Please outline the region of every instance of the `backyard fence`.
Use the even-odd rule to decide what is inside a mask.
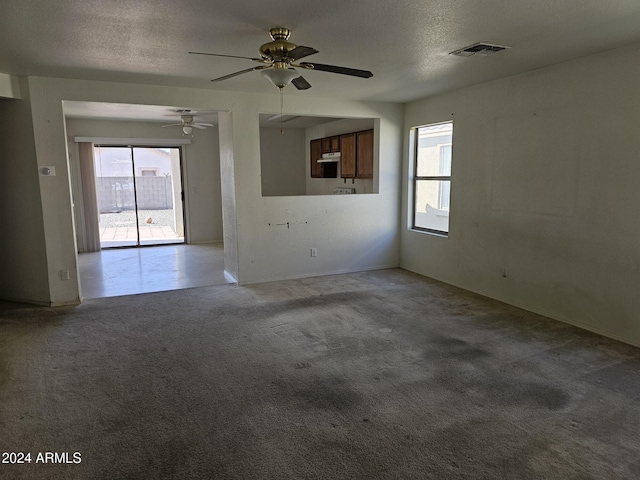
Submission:
[[[132,177],[96,177],[96,186],[99,213],[111,213],[135,209],[134,183]],[[154,177],[140,176],[135,178],[135,190],[137,194],[137,200],[138,208],[146,210],[167,209],[173,209],[173,189],[171,176]]]

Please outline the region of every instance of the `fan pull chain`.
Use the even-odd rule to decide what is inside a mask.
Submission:
[[[279,88],[280,92],[280,133],[284,135],[283,124],[283,87],[281,87]]]

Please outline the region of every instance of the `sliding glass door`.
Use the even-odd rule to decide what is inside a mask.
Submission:
[[[101,248],[127,247],[173,243],[184,243],[184,231],[180,148],[95,146],[94,151],[96,188],[98,205]]]

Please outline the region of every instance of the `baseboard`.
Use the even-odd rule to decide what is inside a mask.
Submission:
[[[18,297],[1,297],[0,301],[4,301],[8,302],[34,306],[41,307],[57,307],[78,305],[80,304],[80,300],[69,301],[65,302],[56,302],[44,301],[29,299]]]
[[[294,280],[298,279],[319,277],[323,276],[338,275],[371,271],[398,268],[399,264],[392,264],[386,265],[371,266],[370,267],[354,269],[343,269],[324,272],[316,272],[312,273],[267,279],[262,279],[248,282],[244,281],[239,283],[239,285],[249,285],[279,281]]]
[[[82,302],[78,299],[78,300],[62,302],[51,302],[49,306],[53,307],[57,307],[70,306],[78,305]]]
[[[16,297],[0,297],[0,301],[23,304],[23,305],[42,306],[47,307],[51,306],[49,302],[44,301],[40,301]]]
[[[454,282],[442,280],[434,277],[430,277],[419,272],[400,267],[404,269],[433,280],[457,287],[462,289],[500,302],[509,305],[540,315],[548,318],[557,321],[571,325],[611,339],[637,347],[640,347],[640,342],[637,342],[608,331],[568,318],[561,317],[539,308],[500,297],[478,289]]]

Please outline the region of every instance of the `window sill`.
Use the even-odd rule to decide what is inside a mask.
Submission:
[[[425,229],[426,228],[414,227],[409,227],[409,230],[413,232],[444,238],[448,238],[450,233],[441,231]]]

